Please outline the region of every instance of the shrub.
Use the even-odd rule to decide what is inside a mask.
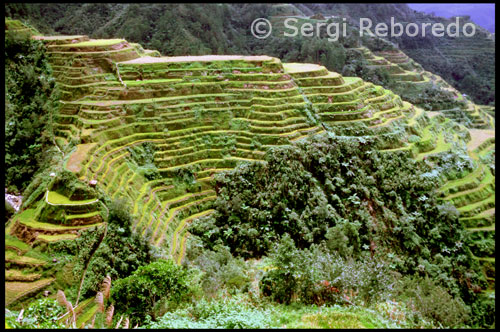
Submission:
[[[172,260],[160,260],[145,266],[141,267],[130,276],[126,278],[117,280],[113,286],[111,294],[111,300],[116,308],[117,312],[122,312],[131,317],[131,321],[135,323],[143,320],[148,315],[155,317],[155,311],[160,303],[167,302],[171,302],[176,303],[181,301],[188,293],[190,289],[188,271],[184,268],[175,264]]]
[[[261,282],[262,291],[264,295],[269,296],[274,300],[283,303],[297,302],[321,305],[326,303],[331,304],[366,304],[389,297],[390,286],[395,280],[386,262],[379,260],[366,259],[366,255],[357,260],[350,258],[343,258],[335,251],[330,252],[325,246],[314,245],[310,248],[301,250],[295,247],[290,237],[286,234],[276,248],[273,249],[269,257],[272,263],[272,269],[265,274]]]
[[[214,251],[210,250],[203,247],[200,241],[195,237],[191,237],[186,253],[186,264],[191,265],[204,272],[200,279],[200,284],[205,294],[211,296],[215,295],[218,291],[225,289],[232,293],[239,291],[243,291],[250,286],[250,278],[247,272],[248,267],[243,259],[233,257],[230,252],[228,247],[222,246],[216,246]]]
[[[437,325],[441,325],[447,327],[462,327],[469,317],[470,310],[463,302],[460,298],[453,297],[444,287],[437,285],[434,281],[427,277],[423,278],[406,276],[400,281],[395,288],[396,294],[398,298],[406,303],[406,308],[412,308],[414,323],[424,320],[431,321]]]

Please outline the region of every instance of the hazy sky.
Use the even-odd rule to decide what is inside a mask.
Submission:
[[[473,4],[461,3],[455,4],[429,3],[413,4],[409,3],[408,6],[413,9],[427,13],[434,12],[437,16],[441,16],[447,18],[458,15],[470,15],[472,21],[477,24],[490,31],[491,32],[495,32],[495,3],[483,3]]]

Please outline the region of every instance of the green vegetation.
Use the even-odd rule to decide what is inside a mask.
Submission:
[[[214,56],[148,57],[142,46],[119,39],[91,40],[83,35],[58,38],[35,36],[44,45],[60,95],[58,112],[50,108],[52,144],[41,150],[47,157],[23,191],[23,207],[6,225],[6,298],[10,310],[28,308],[43,296],[56,297],[65,312],[56,320],[67,327],[89,328],[132,327],[274,328],[494,327],[495,237],[494,228],[494,130],[468,129],[453,120],[481,129],[495,124],[484,108],[454,97],[457,92],[439,77],[424,70],[388,42],[370,38],[357,40],[355,27],[349,26],[349,36],[329,45],[324,35],[315,39],[295,38],[284,44],[272,35],[272,46],[252,41],[242,53],[263,52],[317,64],[287,63],[269,56]],[[104,24],[103,29],[123,28],[123,33],[148,33],[157,17],[170,18],[152,30],[163,32],[176,28],[182,37],[149,34],[173,53],[204,54],[217,44],[217,53],[233,54],[241,44],[229,43],[240,31],[232,30],[228,39],[220,38],[233,23],[218,24],[218,15],[244,14],[242,22],[251,23],[251,15],[271,17],[279,34],[282,18],[272,13],[302,12],[293,5],[208,5],[214,15],[207,17],[197,4],[171,5],[180,12],[159,11],[161,5],[70,4],[59,9],[81,11],[121,9],[121,16]],[[328,71],[332,69],[390,87],[407,89],[403,97],[374,83]],[[128,25],[130,7],[140,16],[147,11],[150,19]],[[6,21],[7,30],[23,34],[32,31],[13,21]],[[96,23],[104,16],[96,12],[79,20]],[[323,15],[299,18],[300,22],[325,22]],[[11,324],[46,324],[40,318]],[[449,108],[438,115],[423,110]],[[9,9],[37,8],[11,5]],[[421,107],[406,102],[413,97]],[[199,23],[182,19],[187,17],[200,19]],[[40,310],[53,310],[46,302]],[[209,27],[214,34],[201,36]],[[189,35],[194,26],[200,33]]]
[[[55,80],[42,42],[33,40],[28,36],[22,35],[6,30],[4,48],[5,60],[5,152],[6,186],[13,192],[23,192],[36,172],[50,161],[50,153],[52,144],[52,118],[57,108],[58,93],[55,87]]]
[[[161,304],[159,302],[170,302],[174,305],[182,300],[189,290],[189,279],[187,273],[183,267],[177,265],[172,261],[160,260],[140,268],[127,278],[121,279],[114,284],[111,295],[111,300],[119,312],[123,312],[133,317],[132,322],[139,322],[148,315],[154,316],[153,309]]]
[[[62,307],[55,300],[46,298],[37,301],[31,304],[24,312],[20,319],[15,313],[8,310],[6,310],[6,323],[12,328],[22,328],[24,329],[29,328],[46,329],[63,328],[63,326],[57,322],[57,319],[60,314],[64,312]]]

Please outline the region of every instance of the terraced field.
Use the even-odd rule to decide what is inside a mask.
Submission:
[[[398,84],[402,84],[409,87],[414,91],[418,91],[430,86],[436,87],[446,93],[451,93],[453,99],[459,102],[459,106],[449,109],[435,109],[448,117],[471,128],[485,129],[494,128],[494,117],[485,110],[490,107],[480,106],[475,104],[466,98],[457,90],[449,84],[438,75],[425,71],[420,65],[410,58],[400,50],[392,51],[372,52],[365,47],[359,48],[370,65],[371,68],[383,68],[387,69],[390,75]]]
[[[134,219],[134,230],[144,235],[153,244],[164,248],[179,264],[182,260],[189,235],[186,230],[189,223],[212,213],[217,193],[211,180],[214,174],[233,168],[240,163],[261,162],[270,148],[317,134],[332,134],[375,137],[378,148],[385,151],[408,150],[419,160],[432,160],[432,156],[452,149],[465,142],[468,133],[465,127],[441,115],[429,118],[425,111],[406,102],[390,91],[355,77],[345,77],[314,64],[282,63],[279,59],[266,56],[218,56],[154,57],[155,53],[121,39],[91,40],[86,36],[34,36],[46,44],[62,96],[60,113],[56,120],[56,143],[69,155],[64,167],[77,175],[82,183],[96,186],[99,192],[113,199],[122,199],[128,202]],[[77,237],[79,230],[101,225],[107,218],[101,197],[79,199],[48,188],[43,198],[13,218],[5,232],[16,237],[25,245]],[[459,209],[462,219],[471,229],[471,238],[479,234],[494,234],[494,176],[483,156],[494,151],[488,140],[478,143],[473,139],[471,154],[476,161],[476,169],[464,178],[448,182],[442,187],[443,199],[453,202]],[[18,283],[10,285],[8,294],[11,303],[51,280],[35,281],[37,275],[11,271],[8,276],[30,286],[18,291]],[[11,239],[16,250],[6,256],[6,260],[20,259],[27,248]],[[381,55],[373,59],[375,65],[394,67]],[[384,54],[401,65],[408,59],[398,54]],[[490,255],[480,250],[473,253],[480,259],[490,263]],[[415,73],[413,83],[426,81],[426,75]],[[137,155],[145,152],[151,162],[145,163]],[[78,325],[91,319],[89,314],[78,321]],[[409,76],[400,75],[403,83]]]
[[[461,220],[470,232],[470,236],[469,240],[473,255],[478,259],[482,266],[491,289],[495,288],[495,178],[494,166],[488,158],[494,158],[495,150],[495,132],[491,130],[475,130],[471,132],[473,138],[467,146],[471,156],[477,165],[476,169],[464,177],[448,183],[441,189],[445,200],[451,201],[457,208],[460,213]]]
[[[359,45],[358,47],[346,48],[350,52],[356,52],[364,61],[368,70],[378,69],[388,74],[391,79],[396,83],[402,97],[407,93],[414,97],[425,94],[426,90],[437,90],[441,94],[449,97],[445,98],[454,102],[442,104],[442,97],[437,97],[432,102],[433,111],[438,111],[450,118],[465,125],[469,128],[488,129],[494,128],[494,115],[490,111],[492,107],[476,105],[438,75],[424,70],[422,66],[395,47],[391,50],[372,52],[367,46]],[[311,24],[315,27],[318,23],[326,25],[332,22],[343,24],[339,17],[331,17],[327,19],[316,19],[294,15],[278,15],[270,18],[273,28],[273,35],[281,37],[286,33],[294,33],[284,23],[286,19],[291,18],[295,19],[292,25],[298,29],[303,24]],[[358,28],[348,24],[348,30],[352,29],[351,33],[359,34]],[[339,42],[341,46],[345,47],[345,43]],[[466,43],[473,43],[469,39]],[[458,52],[463,52],[463,50],[454,50]],[[427,97],[425,103],[430,102]],[[418,97],[411,100],[419,100]],[[379,37],[373,36],[376,40]]]
[[[274,145],[288,144],[293,141],[325,130],[325,126],[345,125],[354,123],[366,127],[387,127],[391,122],[403,120],[414,111],[413,107],[388,91],[356,78],[343,78],[340,74],[328,72],[323,66],[298,64],[283,64],[278,59],[265,56],[248,56],[152,57],[140,54],[133,46],[122,40],[91,41],[81,38],[67,44],[46,40],[56,74],[65,97],[57,126],[58,143],[65,149],[69,138],[79,138],[81,143],[74,148],[66,167],[77,174],[82,181],[95,181],[110,197],[129,200],[135,220],[134,229],[149,237],[152,243],[164,247],[176,258],[183,252],[186,239],[185,227],[193,218],[207,215],[216,196],[209,179],[216,173],[235,167],[238,163],[262,160],[266,151]],[[161,179],[145,179],[131,161],[131,150],[152,143],[155,147],[154,162]],[[189,172],[191,183],[177,181],[180,172]],[[102,60],[103,54],[108,54],[107,61]]]

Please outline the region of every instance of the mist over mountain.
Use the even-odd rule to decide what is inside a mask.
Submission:
[[[469,15],[472,21],[482,27],[493,33],[495,32],[495,3],[481,4],[445,4],[423,3],[419,3],[417,4],[407,4],[412,9],[430,14],[433,13],[438,16],[449,18],[453,16]]]

